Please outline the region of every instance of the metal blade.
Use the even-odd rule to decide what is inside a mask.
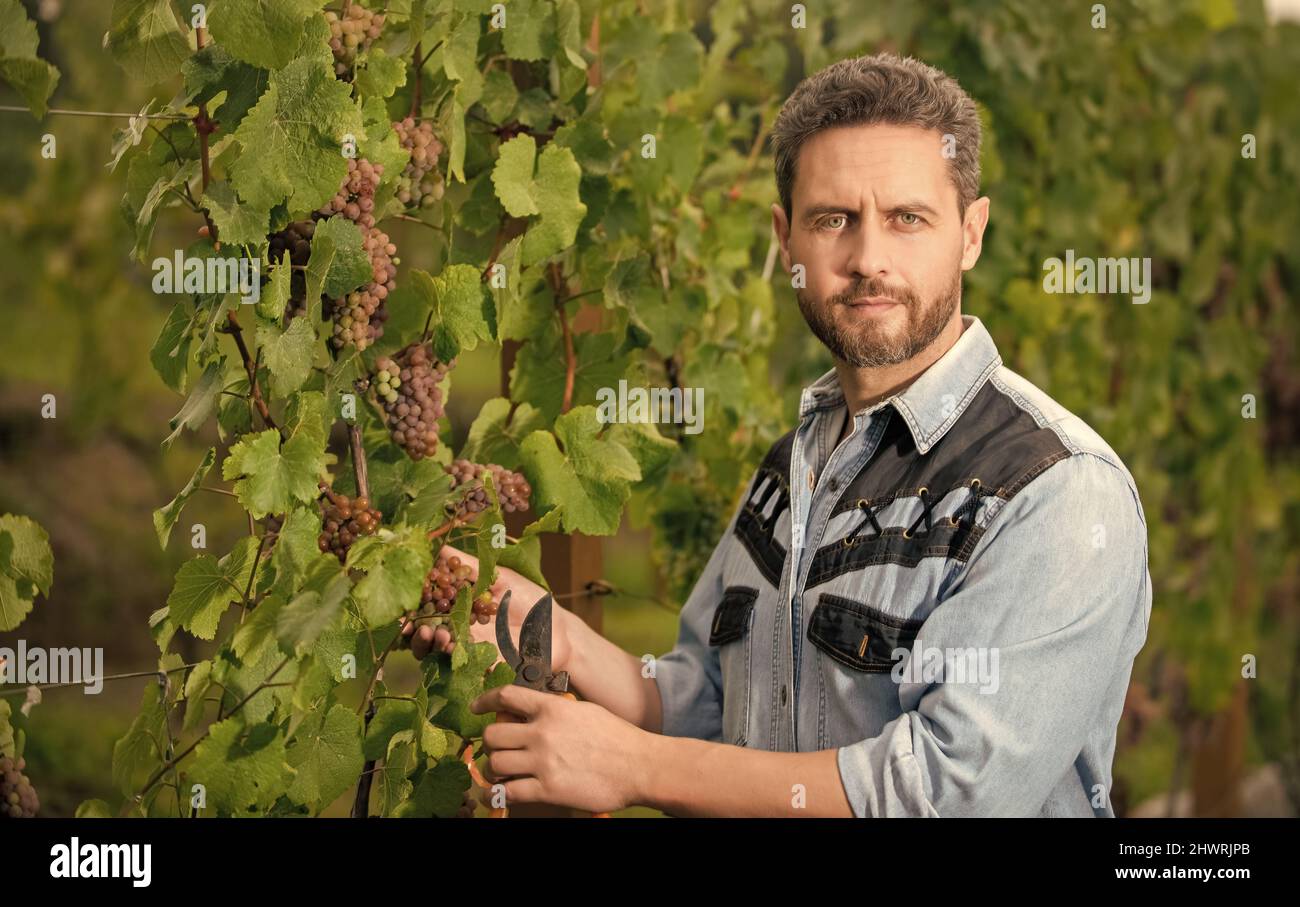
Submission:
[[[520,634],[520,652],[523,660],[539,664],[544,670],[544,674],[549,675],[551,668],[552,618],[552,597],[548,592],[533,607],[525,617]]]
[[[509,628],[509,606],[512,590],[507,589],[500,601],[496,618],[496,636],[498,647],[506,663],[517,671],[521,661],[519,653],[512,640]]]

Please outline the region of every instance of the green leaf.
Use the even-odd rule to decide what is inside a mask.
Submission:
[[[287,329],[281,330],[275,322],[261,321],[256,329],[256,342],[261,349],[265,363],[270,373],[270,388],[273,395],[279,397],[287,396],[300,388],[312,371],[314,346],[316,341],[316,333],[307,318],[298,317],[291,320]]]
[[[234,246],[248,245],[256,246],[264,242],[269,231],[269,209],[261,211],[240,202],[230,184],[225,182],[211,183],[200,204],[207,209],[217,229],[217,235],[222,243]]]
[[[511,416],[512,402],[506,398],[498,397],[487,401],[470,427],[465,445],[460,452],[461,457],[478,463],[496,463],[509,469],[517,469],[519,461],[519,447],[523,439],[533,431],[543,428],[545,424],[542,414],[528,403],[517,404]]]
[[[171,532],[179,518],[182,511],[188,501],[198,489],[202,481],[215,462],[216,448],[212,446],[207,452],[188,482],[176,496],[166,506],[156,509],[153,513],[153,524],[161,546],[165,550]]]
[[[369,760],[378,760],[388,752],[393,736],[403,731],[409,731],[414,736],[425,722],[423,712],[418,703],[401,699],[383,699],[378,701],[376,710],[366,731],[363,750],[365,758]]]
[[[387,98],[406,83],[406,62],[403,58],[390,55],[381,48],[372,48],[358,57],[354,80],[358,93],[365,97]]]
[[[281,256],[281,263],[274,263],[269,275],[269,280],[257,304],[257,313],[263,317],[275,321],[282,319],[288,301],[291,295],[292,275],[291,263],[287,254]]]
[[[150,361],[165,384],[174,391],[183,392],[185,387],[191,342],[191,330],[195,317],[190,313],[188,303],[181,301],[173,307],[150,352]]]
[[[39,593],[48,597],[53,581],[53,555],[47,532],[35,521],[25,516],[6,514],[0,518],[0,631],[10,631],[17,627],[33,609],[35,595]]]
[[[36,25],[28,17],[20,0],[0,0],[0,47],[6,56],[25,58],[35,57],[37,53],[39,37]]]
[[[534,195],[541,212],[540,220],[531,226],[524,236],[522,248],[522,263],[528,266],[545,259],[573,244],[587,210],[579,195],[581,169],[569,149],[549,144],[539,157]]]
[[[318,391],[299,391],[290,397],[285,414],[285,431],[288,439],[295,439],[302,436],[311,438],[317,447],[325,448],[334,416],[330,409],[329,402],[325,395]]]
[[[284,513],[296,502],[306,503],[316,498],[318,478],[325,466],[325,455],[318,438],[310,433],[297,434],[281,446],[279,433],[272,428],[255,435],[246,436],[232,448],[223,464],[222,475],[225,480],[237,479],[234,490],[241,503],[257,520],[269,513]]]
[[[231,167],[232,179],[239,196],[249,204],[267,210],[284,201],[293,210],[315,210],[331,198],[347,173],[347,159],[342,155],[344,135],[362,135],[363,126],[359,110],[351,100],[349,85],[336,79],[327,62],[301,57],[272,74],[268,89],[245,118],[234,135],[243,152]]]
[[[168,448],[183,429],[198,430],[212,413],[223,386],[224,359],[208,364],[179,411],[169,422],[172,431],[161,443]]]
[[[300,727],[286,754],[287,760],[297,773],[287,795],[295,801],[319,810],[327,806],[355,784],[364,766],[362,751],[362,720],[350,708],[337,703],[306,731]]]
[[[410,797],[393,812],[395,816],[401,818],[429,818],[435,816],[445,818],[453,816],[462,804],[464,792],[469,788],[471,781],[468,769],[456,756],[448,756],[438,762],[434,767],[423,774]]]
[[[523,344],[511,373],[511,399],[532,403],[546,420],[559,416],[563,401],[565,378],[563,343],[559,331],[553,331]],[[573,340],[576,362],[572,402],[574,406],[597,402],[597,393],[601,388],[615,387],[628,368],[627,355],[616,354],[617,337],[610,333],[583,332],[574,335]]]
[[[362,615],[368,626],[375,627],[395,621],[405,611],[418,608],[424,581],[433,564],[432,552],[424,531],[420,526],[396,533],[384,543],[378,553],[378,559],[360,566],[368,573],[355,587],[354,596],[361,608]],[[352,568],[354,564],[350,551],[348,567]]]
[[[522,217],[539,213],[539,209],[533,195],[533,179],[536,154],[536,142],[530,134],[520,134],[500,146],[496,163],[492,172],[492,180],[498,198],[507,212],[513,217]]]
[[[647,104],[657,104],[676,91],[696,86],[699,82],[704,49],[692,32],[678,31],[663,36],[655,50],[637,60],[637,84],[640,89],[642,98]]]
[[[632,453],[638,464],[642,481],[648,481],[654,478],[671,460],[678,449],[677,442],[662,435],[654,423],[619,423],[610,426],[606,436],[608,440],[620,444]]]
[[[255,663],[267,658],[269,653],[276,650],[271,645],[275,640],[276,623],[279,615],[286,605],[286,600],[281,596],[273,592],[263,597],[254,609],[241,622],[231,639],[230,648],[237,658],[246,663]]]
[[[222,615],[229,604],[241,600],[252,569],[251,559],[259,541],[252,537],[245,537],[238,542],[233,550],[219,561],[206,553],[185,562],[177,573],[175,583],[166,603],[171,620],[198,638],[210,640],[214,638]]]
[[[448,265],[437,277],[430,278],[423,272],[415,272],[414,276],[421,289],[431,288],[435,318],[433,329],[433,345],[435,352],[444,362],[449,361],[464,351],[474,350],[480,339],[492,341],[494,318],[491,299],[483,292],[480,272],[475,266],[464,264]]]
[[[214,38],[227,48],[232,55],[249,64],[268,69],[280,69],[292,60],[302,35],[305,20],[321,9],[326,0],[219,0],[209,13],[209,24]]]
[[[334,249],[323,284],[323,292],[331,298],[339,298],[371,280],[373,272],[369,257],[362,246],[364,238],[360,229],[355,223],[340,214],[322,221],[318,221],[313,236],[313,246],[324,237],[328,238]]]
[[[282,790],[294,780],[293,770],[286,763],[285,740],[279,727],[270,723],[259,723],[246,726],[236,715],[209,727],[209,736],[196,747],[187,780],[205,786],[208,807],[224,815],[246,815],[264,813],[275,801]]]
[[[351,589],[350,580],[335,558],[322,554],[314,561],[304,589],[279,612],[276,623],[276,636],[282,651],[298,658],[312,648],[319,637],[341,611]]]
[[[556,419],[554,435],[545,431],[535,431],[525,439],[520,450],[524,471],[534,491],[534,503],[540,507],[563,507],[562,524],[566,532],[582,532],[593,535],[609,535],[617,531],[623,506],[630,493],[630,483],[641,479],[640,470],[634,457],[622,444],[598,438],[601,427],[593,407],[583,405]]]
[[[114,0],[109,30],[105,38],[105,45],[117,63],[131,75],[147,83],[157,83],[171,78],[177,73],[190,53],[186,36],[169,0]]]
[[[47,101],[60,80],[60,71],[44,60],[33,58],[19,58],[5,56],[0,58],[0,77],[19,92],[27,103],[34,117],[38,119],[45,117]]]
[[[520,60],[539,60],[554,54],[555,44],[554,6],[541,0],[505,0],[506,27],[502,29],[503,45],[508,56]]]
[[[224,91],[225,97],[218,107],[208,112],[219,117],[224,134],[233,134],[249,111],[256,103],[269,84],[270,74],[267,70],[253,66],[236,59],[219,43],[207,43],[204,48],[186,59],[182,69],[186,94],[191,103],[211,102]]]
[[[126,796],[134,796],[165,758],[163,747],[168,737],[166,714],[159,684],[152,680],[145,682],[140,709],[125,735],[114,744],[112,759],[112,776],[114,785]]]
[[[294,507],[286,515],[276,540],[271,559],[271,567],[275,575],[271,590],[287,598],[296,592],[305,580],[309,569],[319,557],[332,557],[318,550],[318,539],[322,526],[322,521],[319,511],[309,507]]]
[[[369,480],[372,503],[385,513],[393,516],[392,522],[427,523],[440,518],[443,512],[442,505],[451,498],[451,479],[438,462],[427,458],[417,461],[399,453],[395,463],[372,457],[369,462]]]

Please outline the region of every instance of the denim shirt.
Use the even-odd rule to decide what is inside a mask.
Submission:
[[[1135,656],[1145,641],[1151,606],[1145,519],[1133,478],[1114,452],[1090,426],[1005,366],[980,319],[963,315],[963,333],[951,349],[900,393],[852,414],[851,432],[836,446],[849,411],[834,369],[802,391],[799,425],[776,443],[756,471],[681,613],[678,643],[654,666],[666,733],[773,751],[837,750],[837,768],[855,816],[1113,816],[1110,795],[1116,732]]]

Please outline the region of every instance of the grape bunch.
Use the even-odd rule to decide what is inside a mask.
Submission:
[[[425,344],[417,342],[406,346],[395,358],[384,356],[376,361],[377,370],[373,384],[385,414],[385,422],[393,441],[414,460],[433,455],[438,445],[438,421],[444,414],[443,396],[438,384],[444,379],[451,364],[444,364],[433,357]]]
[[[16,759],[4,755],[0,759],[0,818],[31,818],[36,816],[40,805],[36,792],[27,775],[23,774],[26,764],[25,760],[20,757]]]
[[[341,299],[327,300],[323,309],[324,316],[332,321],[333,327],[331,343],[337,350],[351,344],[359,351],[365,349],[382,336],[388,312],[384,304],[388,294],[387,286],[371,283],[351,292]]]
[[[342,564],[346,561],[347,553],[352,543],[360,536],[374,534],[382,519],[382,512],[371,508],[369,498],[362,496],[352,499],[321,483],[325,497],[321,502],[323,524],[322,531],[318,538],[318,545],[321,551],[334,553]]]
[[[353,68],[358,52],[366,49],[381,33],[386,18],[384,14],[374,12],[354,3],[341,15],[331,10],[324,12],[331,31],[330,47],[335,59],[335,71],[337,76],[345,76]]]
[[[317,210],[317,214],[322,217],[329,217],[335,214],[342,214],[365,230],[375,227],[374,196],[384,171],[383,164],[373,164],[367,159],[348,158],[347,163],[347,172],[335,195]]]
[[[453,490],[462,490],[463,494],[456,507],[456,516],[462,520],[471,519],[490,505],[482,479],[484,472],[491,473],[503,510],[508,513],[527,511],[530,505],[531,487],[522,474],[508,470],[497,464],[480,465],[465,459],[457,459],[444,468],[453,480]]]
[[[424,121],[417,124],[412,116],[392,124],[403,147],[409,150],[411,157],[398,180],[397,198],[407,207],[429,207],[443,196],[444,186],[436,166],[444,147],[433,131],[431,123]]]

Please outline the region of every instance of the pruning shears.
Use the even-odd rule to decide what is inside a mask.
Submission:
[[[578,698],[569,689],[569,674],[565,671],[552,671],[552,656],[553,599],[550,593],[545,594],[525,616],[520,632],[518,649],[513,643],[509,629],[509,606],[512,592],[508,588],[501,599],[496,617],[496,640],[503,658],[515,671],[514,683],[541,692],[557,694],[574,701]],[[506,712],[497,714],[497,721],[516,721],[521,720]],[[506,807],[492,811],[493,817],[506,817]],[[594,813],[592,817],[609,818],[609,813]]]

